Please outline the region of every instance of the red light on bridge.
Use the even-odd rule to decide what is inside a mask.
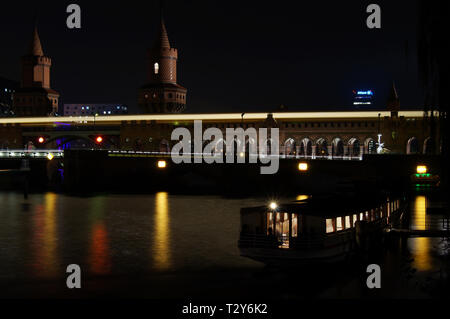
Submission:
[[[96,139],[96,142],[99,143],[99,144],[103,142],[103,138],[100,136],[99,135]]]
[[[43,137],[39,137],[38,140],[39,143],[42,144],[45,142],[45,138]]]

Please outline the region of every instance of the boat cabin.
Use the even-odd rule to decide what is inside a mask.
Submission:
[[[241,213],[241,234],[239,243],[240,247],[260,247],[286,249],[321,246],[330,239],[351,241],[354,235],[357,222],[363,222],[380,229],[386,227],[397,219],[403,201],[401,197],[370,196],[366,197],[354,196],[311,196],[306,199],[285,205],[277,205],[273,203],[267,206],[251,208],[242,208]]]

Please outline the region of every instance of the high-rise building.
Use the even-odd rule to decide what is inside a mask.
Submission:
[[[15,81],[9,80],[2,77],[0,77],[0,117],[14,116],[13,115],[12,107],[13,95],[15,91],[19,86],[19,83]]]
[[[52,116],[57,115],[58,107],[59,93],[52,89],[50,85],[50,72],[52,61],[50,57],[45,56],[38,33],[37,27],[35,27],[29,50],[26,55],[22,57],[22,76],[21,87],[16,90],[13,97],[13,109],[16,116]]]
[[[138,103],[141,112],[145,114],[158,113],[182,113],[186,108],[186,101],[187,89],[181,86],[177,82],[177,67],[178,53],[177,49],[172,47],[169,40],[164,20],[161,13],[160,29],[158,36],[153,47],[149,50],[148,55],[149,68],[148,71],[148,83],[139,90]]]

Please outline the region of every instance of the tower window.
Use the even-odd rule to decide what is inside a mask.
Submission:
[[[160,64],[156,63],[154,65],[154,72],[155,74],[159,74],[159,65]]]

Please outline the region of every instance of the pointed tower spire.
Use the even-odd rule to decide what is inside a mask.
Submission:
[[[33,35],[31,42],[30,47],[28,54],[34,56],[44,56],[44,54],[39,36],[38,32],[37,25],[35,25]]]
[[[390,101],[394,101],[399,100],[399,99],[395,85],[395,82],[393,81],[390,93],[389,98]]]
[[[163,11],[163,1],[161,0],[160,5],[160,27],[159,34],[156,40],[156,42],[154,48],[166,48],[170,49],[171,48],[169,40],[167,31],[164,20]]]
[[[397,90],[395,86],[395,82],[393,81],[388,98],[387,104],[388,110],[395,113],[399,111],[400,109],[400,100],[398,95]]]
[[[16,90],[14,96],[13,105],[14,111],[17,116],[43,116],[54,115],[58,113],[59,93],[51,88],[51,73],[52,59],[44,54],[38,32],[37,24],[35,19],[35,25],[29,49],[22,58],[22,75],[21,88]]]

